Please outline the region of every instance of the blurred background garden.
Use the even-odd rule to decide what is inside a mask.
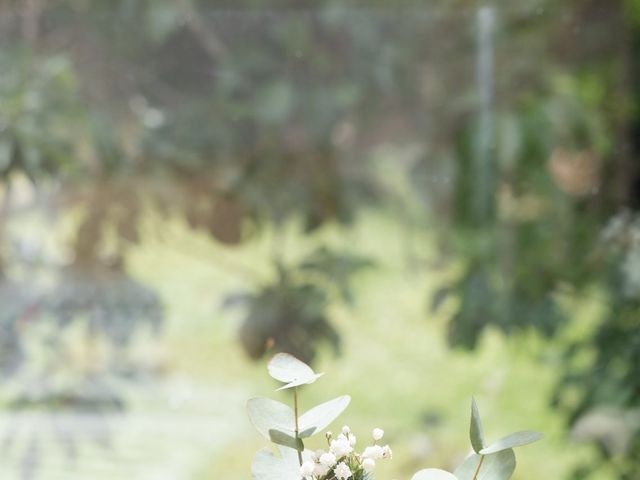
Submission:
[[[252,429],[244,410],[248,397],[271,396],[277,385],[265,375],[266,360],[277,351],[293,353],[328,375],[304,391],[302,406],[347,393],[354,399],[340,420],[365,439],[373,426],[383,428],[396,456],[377,471],[377,479],[407,479],[420,467],[450,468],[467,455],[468,401],[475,394],[492,439],[525,427],[546,433],[545,439],[520,453],[516,480],[640,479],[640,2],[636,0],[463,0],[385,1],[1,0],[0,17],[0,478],[24,480],[244,480],[250,478],[252,456],[265,443]]]

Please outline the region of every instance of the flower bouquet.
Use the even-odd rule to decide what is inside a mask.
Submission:
[[[284,385],[277,390],[291,389],[293,393],[293,408],[280,402],[267,398],[252,398],[247,405],[250,420],[259,432],[277,446],[280,455],[274,455],[271,449],[265,448],[256,454],[252,467],[253,477],[257,480],[373,480],[373,473],[377,462],[392,459],[392,451],[389,445],[383,444],[384,431],[378,427],[373,429],[370,443],[358,454],[356,436],[347,425],[336,436],[324,430],[349,406],[350,397],[345,395],[326,402],[300,414],[298,400],[299,387],[314,383],[321,375],[303,362],[288,354],[281,353],[274,356],[268,366],[269,374]],[[433,468],[421,470],[413,476],[411,480],[509,480],[515,471],[516,463],[514,448],[539,440],[543,436],[537,432],[523,431],[514,433],[487,445],[484,439],[478,409],[474,399],[471,408],[470,440],[473,451],[453,473]],[[313,451],[305,449],[304,443],[309,437],[325,432],[326,448]]]

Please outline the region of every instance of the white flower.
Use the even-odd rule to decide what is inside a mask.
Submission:
[[[337,457],[335,458],[340,458],[350,454],[353,450],[353,448],[350,444],[347,438],[341,435],[338,439],[332,440],[330,446],[330,451]]]
[[[351,431],[349,427],[345,425],[345,426],[342,427],[342,433],[345,435],[347,435],[352,432]]]
[[[370,446],[366,448],[362,454],[362,457],[366,459],[367,458],[374,459],[372,460],[380,459],[384,457],[384,452],[383,447],[382,447],[378,445],[373,445],[375,446]]]
[[[357,439],[355,435],[354,434],[350,434],[348,438],[349,438],[349,442],[351,446],[355,446]]]
[[[392,459],[392,455],[393,456],[391,448],[390,449],[389,445],[385,445],[383,448],[383,458],[388,459]]]
[[[374,441],[378,441],[382,439],[384,435],[384,430],[383,430],[379,428],[375,428],[372,433]]]
[[[343,462],[342,462],[338,464],[334,470],[335,477],[339,480],[345,480],[351,477],[352,473],[349,467]]]
[[[324,465],[320,463],[316,463],[314,467],[313,475],[316,477],[322,477],[326,475],[329,471],[331,467],[329,466]]]
[[[319,461],[322,465],[329,467],[331,467],[336,464],[337,459],[335,455],[334,454],[329,452],[330,453],[324,453],[324,454],[320,456]]]
[[[325,453],[323,450],[319,449],[317,450],[311,454],[311,457],[314,462],[318,462],[321,456]]]
[[[304,477],[311,477],[314,473],[315,467],[315,463],[311,461],[305,461],[300,468],[300,474]]]
[[[370,472],[374,470],[375,466],[375,460],[371,458],[365,458],[362,463],[363,468],[366,472]]]

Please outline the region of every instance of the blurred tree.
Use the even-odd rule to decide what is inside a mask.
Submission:
[[[445,252],[464,264],[459,276],[435,294],[434,309],[450,294],[461,300],[449,324],[449,342],[472,349],[487,326],[510,334],[534,328],[551,338],[568,319],[556,296],[567,287],[578,295],[595,285],[606,292],[611,308],[594,335],[567,353],[593,348],[596,360],[585,369],[567,361],[567,378],[556,399],[575,421],[594,408],[608,404],[629,410],[638,407],[638,395],[627,375],[638,377],[637,299],[611,279],[632,254],[604,255],[599,233],[621,206],[638,207],[637,128],[638,2],[615,0],[495,0],[495,17],[477,16],[475,1],[400,2],[407,9],[402,15],[380,1],[359,9],[336,2],[278,1],[267,9],[255,0],[242,5],[200,0],[156,1],[14,0],[0,3],[0,69],[0,166],[6,219],[17,185],[27,177],[33,186],[35,203],[46,197],[49,217],[73,210],[78,221],[69,238],[67,261],[55,264],[55,285],[43,292],[12,279],[8,232],[1,230],[3,279],[0,292],[23,292],[0,321],[6,337],[0,337],[0,369],[17,373],[22,355],[20,332],[26,318],[45,318],[64,328],[84,319],[89,330],[117,346],[126,342],[138,328],[158,328],[163,311],[155,294],[126,276],[127,250],[140,241],[139,226],[146,208],[181,219],[227,246],[237,245],[266,227],[277,229],[295,220],[310,234],[329,223],[350,224],[361,210],[399,201],[372,160],[379,146],[419,144],[421,159],[392,165],[406,175],[435,218],[447,219],[441,237]],[[367,262],[346,252],[322,251],[291,265],[274,259],[274,278],[243,297],[248,312],[241,329],[241,342],[254,359],[274,346],[311,359],[317,340],[340,344],[327,310],[329,297],[349,298],[348,279]],[[484,120],[478,120],[477,86],[487,74],[485,59],[474,78],[475,50],[483,38],[493,50],[495,74],[484,90]],[[637,431],[627,452],[621,478],[629,478],[640,463]],[[492,36],[475,37],[473,22],[493,22]],[[578,402],[568,399],[562,392],[575,379],[581,389]],[[589,374],[597,366],[609,380]],[[609,372],[606,365],[616,365],[623,373]]]
[[[603,459],[624,480],[635,478],[640,464],[640,392],[636,379],[640,377],[640,346],[636,333],[640,327],[639,290],[634,287],[638,269],[636,233],[637,224],[631,213],[611,218],[622,208],[637,208],[638,163],[636,146],[637,86],[637,27],[633,21],[638,2],[549,2],[539,10],[539,20],[524,29],[515,16],[505,21],[508,46],[497,44],[496,65],[519,50],[542,60],[538,63],[527,62],[526,67],[543,71],[543,76],[530,71],[529,87],[523,90],[497,81],[492,161],[496,174],[492,209],[494,214],[479,221],[475,214],[478,198],[474,193],[478,175],[473,166],[480,130],[477,122],[469,119],[452,142],[459,167],[452,201],[454,226],[446,235],[446,245],[455,258],[465,258],[465,266],[459,277],[436,292],[432,305],[435,311],[449,294],[457,295],[461,303],[449,322],[450,343],[472,349],[486,327],[496,327],[508,335],[520,330],[534,329],[549,337],[556,334],[570,313],[558,303],[559,294],[569,291],[579,298],[596,288],[606,293],[605,314],[591,336],[578,340],[568,348],[562,363],[565,372],[552,402],[567,413],[576,438],[597,442],[601,455],[590,464],[577,467],[575,478],[599,477]]]

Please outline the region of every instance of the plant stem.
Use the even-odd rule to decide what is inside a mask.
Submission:
[[[298,395],[297,390],[299,389],[295,386],[293,390],[294,396],[294,411],[295,427],[294,431],[296,443],[297,444],[299,436],[299,427],[298,418],[299,414],[298,403]],[[300,450],[297,450],[298,459],[299,461],[299,465],[302,466],[302,454]]]
[[[477,480],[478,476],[479,473],[485,457],[484,456],[483,454],[482,456],[481,454],[479,463],[475,472],[472,480]]]

